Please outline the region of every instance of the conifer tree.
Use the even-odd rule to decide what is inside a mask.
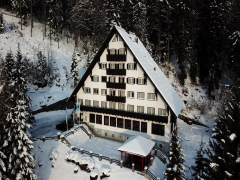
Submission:
[[[71,75],[74,83],[74,87],[75,87],[79,80],[78,71],[78,67],[76,55],[75,49],[72,56],[71,65]]]
[[[4,32],[4,21],[3,16],[1,11],[0,13],[0,34]]]
[[[88,55],[85,67],[87,69],[89,66],[91,62],[89,54]]]
[[[198,65],[195,59],[193,58],[190,64],[190,77],[193,82],[196,82],[196,78],[198,73]]]
[[[5,58],[3,73],[4,74],[6,75],[7,79],[7,80],[11,80],[12,79],[14,74],[13,70],[15,69],[14,66],[15,68],[15,64],[12,52],[10,52],[12,51],[8,52]]]
[[[8,114],[5,125],[5,130],[2,135],[4,142],[0,141],[0,145],[2,153],[4,153],[5,158],[1,160],[5,163],[5,167],[2,172],[2,176],[6,178],[3,179],[15,179],[20,180],[25,179],[36,179],[36,176],[33,171],[34,166],[34,159],[30,152],[32,148],[33,150],[32,141],[29,139],[27,130],[30,126],[25,123],[26,106],[26,102],[22,100],[17,100],[16,106],[13,107]]]
[[[234,96],[231,98],[229,100],[225,106],[225,109],[223,113],[215,122],[213,130],[212,138],[209,143],[209,147],[206,152],[210,160],[210,163],[208,167],[209,174],[209,178],[214,180],[221,179],[240,179],[240,175],[239,171],[240,167],[240,130],[239,132],[240,126],[240,118],[239,103],[240,101],[239,94],[240,96],[238,87],[234,92]]]
[[[170,180],[176,180],[174,179],[181,180],[185,180],[186,178],[184,171],[185,171],[185,168],[183,164],[184,162],[184,156],[183,151],[180,146],[180,140],[178,136],[173,134],[172,133],[172,137],[170,146],[169,159],[169,163],[167,166],[167,168],[164,174],[167,179]]]
[[[202,137],[199,150],[198,149],[197,154],[195,158],[195,164],[197,164],[193,167],[192,168],[194,171],[193,175],[195,180],[207,179],[208,176],[207,167],[209,163],[209,160],[205,157],[204,156],[205,153],[204,148],[203,137]]]
[[[36,72],[37,70],[36,75],[38,77],[36,77],[38,81],[43,82],[45,80],[45,76],[47,72],[48,68],[47,67],[47,63],[45,55],[41,52],[43,51],[39,51],[37,55],[38,60],[36,66]]]

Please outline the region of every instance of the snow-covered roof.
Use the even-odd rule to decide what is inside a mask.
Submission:
[[[128,46],[133,54],[149,77],[163,97],[170,107],[176,116],[178,116],[183,108],[183,102],[166,77],[148,52],[142,43],[136,35],[132,33],[128,33],[122,28],[118,26],[114,26],[119,33],[122,38]]]
[[[118,151],[121,151],[140,156],[142,156],[146,157],[148,155],[155,144],[155,142],[153,141],[138,135],[139,136],[131,136],[128,140],[123,143],[123,145],[118,148]]]

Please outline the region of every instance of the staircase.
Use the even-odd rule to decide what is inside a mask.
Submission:
[[[157,150],[156,158],[157,157],[159,159],[165,164],[167,163],[167,160],[164,154],[159,150]]]

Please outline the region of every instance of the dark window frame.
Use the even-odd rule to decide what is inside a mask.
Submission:
[[[133,120],[133,126],[132,130],[137,131],[139,132],[140,130],[140,122],[135,120]]]
[[[115,127],[116,127],[116,117],[110,117],[110,126]]]
[[[162,136],[164,136],[165,132],[165,126],[164,125],[152,123],[152,134]]]
[[[101,76],[101,82],[107,82],[107,76]]]
[[[131,120],[129,119],[125,119],[125,124],[124,128],[127,129],[132,130],[131,126]],[[130,128],[129,126],[130,125]],[[129,124],[129,123],[130,123],[130,124]]]
[[[89,122],[91,123],[95,123],[96,120],[95,117],[96,119],[95,114],[90,113],[92,114],[88,115],[90,116],[90,118]]]
[[[102,115],[96,115],[96,124],[102,124]]]
[[[104,125],[105,125],[109,126],[109,116],[104,116]]]
[[[141,132],[147,133],[147,122],[141,122]]]
[[[119,128],[123,128],[123,118],[117,118],[117,127]]]

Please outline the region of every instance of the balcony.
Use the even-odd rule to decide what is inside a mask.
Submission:
[[[107,54],[107,61],[126,61],[126,55],[125,54],[123,55],[115,55]]]
[[[126,83],[119,83],[107,82],[107,88],[121,89],[126,89]]]
[[[107,75],[126,75],[126,69],[107,69],[106,71]]]
[[[119,96],[115,96],[107,95],[106,98],[107,101],[111,101],[115,102],[126,103],[126,97],[125,96],[123,97]]]
[[[168,116],[158,116],[154,115],[144,114],[133,112],[119,110],[115,109],[99,108],[100,107],[84,106],[83,105],[80,107],[81,111],[86,111],[100,113],[112,115],[116,115],[128,118],[133,118],[147,120],[158,122],[164,123],[168,123]]]

